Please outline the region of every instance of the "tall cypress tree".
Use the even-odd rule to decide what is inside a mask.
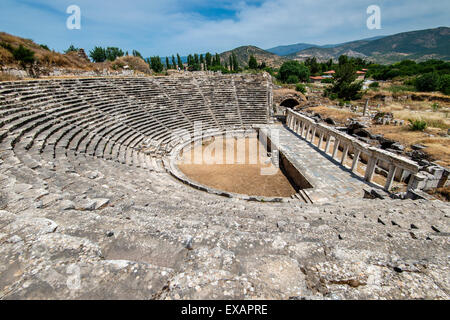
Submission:
[[[234,71],[233,65],[233,61],[232,56],[231,54],[229,58],[229,64],[231,72],[232,71]]]
[[[212,57],[211,53],[207,52],[205,56],[206,68],[209,69],[211,67],[212,63]]]
[[[174,55],[172,55],[172,67],[173,69],[177,69],[177,66],[176,61]]]
[[[233,51],[232,55],[233,65],[233,71],[238,72],[239,70],[239,66],[236,54]]]
[[[218,53],[216,53],[216,64],[214,65],[219,66],[221,66],[221,62],[220,57]]]
[[[183,65],[182,60],[179,54],[177,54],[178,67],[182,70],[183,69]]]
[[[249,59],[249,69],[256,69],[258,68],[258,64],[256,59],[252,54]]]
[[[166,68],[167,70],[171,69],[171,67],[169,62],[169,58],[167,56],[166,58]]]

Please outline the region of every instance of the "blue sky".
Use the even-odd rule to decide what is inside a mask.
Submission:
[[[95,46],[117,46],[129,51],[137,49],[145,56],[157,55],[164,56],[179,52],[182,56],[194,52],[222,52],[243,45],[255,45],[265,49],[276,46],[303,42],[317,44],[339,43],[364,38],[449,25],[450,17],[450,1],[446,0],[338,0],[252,0],[248,1],[214,0],[132,0],[126,1],[98,0],[0,0],[0,30],[9,33],[34,40],[58,51],[64,51],[70,44],[90,50]],[[369,30],[366,26],[367,15],[366,10],[369,5],[377,5],[381,7],[382,30]],[[65,11],[69,5],[78,5],[81,10],[81,30],[67,30],[66,23],[68,16]]]

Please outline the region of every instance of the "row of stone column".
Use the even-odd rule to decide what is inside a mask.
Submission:
[[[353,160],[351,168],[348,168],[355,174],[359,175],[357,171],[359,162],[363,153],[368,156],[368,159],[364,176],[365,181],[372,182],[373,178],[379,159],[375,154],[376,148],[370,147],[366,149],[356,143],[349,142],[338,134],[316,123],[312,120],[295,115],[289,109],[287,116],[287,126],[298,135],[314,145],[322,151],[322,146],[324,142],[326,142],[324,152],[329,155],[334,159],[340,162],[344,167],[350,150],[353,154]],[[396,174],[402,169],[394,164],[390,164],[388,173],[384,189],[387,191],[391,190]],[[340,159],[336,159],[340,147],[342,147],[343,153]],[[329,153],[332,140],[334,141],[334,146],[331,154]],[[317,145],[314,140],[317,135],[319,138]],[[409,188],[413,188],[414,182],[410,182]]]

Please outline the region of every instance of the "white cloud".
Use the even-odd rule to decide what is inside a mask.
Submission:
[[[252,44],[263,48],[300,42],[307,42],[320,44],[341,42],[379,35],[446,25],[450,16],[450,1],[446,0],[424,1],[420,0],[362,0],[358,1],[350,0],[261,0],[243,1],[221,0],[210,1],[204,0],[169,0],[159,1],[137,0],[126,2],[99,0],[66,0],[62,1],[46,0],[2,0],[0,4],[0,29],[12,33],[36,39],[60,50],[65,48],[71,43],[89,49],[96,45],[114,45],[130,50],[136,48],[146,55],[158,54],[163,55],[179,52],[183,54],[196,51],[201,52],[206,51],[219,52],[243,45]],[[65,29],[65,9],[72,4],[80,5],[82,12],[82,31],[69,31]],[[366,8],[373,3],[382,7],[382,31],[371,31],[366,28]],[[219,18],[210,16],[212,9],[232,10],[236,15]]]

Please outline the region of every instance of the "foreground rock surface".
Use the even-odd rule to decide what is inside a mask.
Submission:
[[[137,191],[126,195],[125,200],[115,199],[109,205],[98,210],[84,210],[51,208],[39,209],[31,207],[23,211],[14,210],[13,202],[0,212],[0,293],[2,299],[443,299],[449,299],[448,228],[449,207],[442,202],[430,202],[361,200],[338,204],[318,206],[294,203],[262,204],[232,201],[201,193],[197,199],[170,202],[166,192],[151,194]]]

